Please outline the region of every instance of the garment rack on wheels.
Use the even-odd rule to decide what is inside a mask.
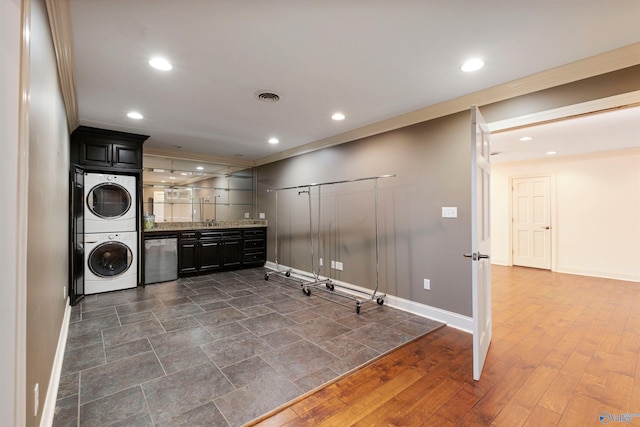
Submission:
[[[297,280],[302,290],[307,296],[311,295],[311,289],[318,289],[356,302],[356,312],[360,313],[362,304],[368,301],[375,301],[380,305],[384,304],[386,294],[379,294],[379,225],[378,202],[378,180],[385,178],[396,178],[395,174],[384,175],[347,180],[310,184],[272,189],[268,189],[267,192],[275,192],[275,258],[276,270],[265,274],[264,279],[268,280],[272,275],[283,276],[291,279],[292,269],[281,270],[278,260],[278,192],[288,190],[298,190],[298,195],[306,194],[308,199],[309,223],[309,236],[311,263],[311,278],[304,274],[296,274],[302,278]],[[315,267],[315,260],[311,195],[312,188],[318,188],[318,257],[320,252],[320,214],[321,188],[325,186],[342,184],[369,180],[373,181],[375,234],[375,288],[371,294],[344,284],[335,283],[331,278],[321,278]]]

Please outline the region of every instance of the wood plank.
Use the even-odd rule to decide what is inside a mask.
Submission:
[[[329,417],[316,425],[319,427],[326,426],[344,426],[353,425],[365,415],[369,412],[369,408],[374,407],[379,407],[383,405],[394,396],[408,387],[415,382],[419,380],[422,376],[419,372],[413,369],[405,369],[398,376],[383,384],[373,392],[362,396],[358,399],[351,401],[349,405],[342,411]]]
[[[489,390],[462,420],[466,420],[475,422],[482,421],[485,425],[490,423],[499,412],[505,406],[534,370],[533,366],[525,364],[518,364],[505,373],[504,378],[498,385]]]
[[[523,425],[529,417],[532,410],[521,405],[514,400],[510,400],[500,411],[491,424],[493,426],[501,426],[518,427]]]
[[[462,388],[443,405],[440,408],[437,412],[423,422],[420,426],[428,427],[431,426],[451,426],[457,424],[459,420],[461,420],[478,401],[481,398]]]
[[[520,389],[516,393],[513,398],[513,400],[523,407],[531,410],[536,406],[543,395],[558,376],[559,371],[560,370],[543,365],[538,365]]]
[[[263,427],[280,427],[288,424],[287,423],[298,419],[298,415],[290,408],[285,408],[285,409],[266,419],[258,422],[253,425]]]
[[[640,409],[630,407],[630,402],[635,378],[615,372],[610,372],[608,376],[605,384],[603,396],[600,400],[602,404],[608,407],[610,411],[625,412],[631,412],[640,413]]]
[[[561,415],[557,413],[546,408],[540,406],[536,406],[532,411],[526,421],[523,425],[523,427],[549,427],[556,426],[559,422]]]
[[[543,395],[538,403],[541,406],[556,412],[559,414],[563,414],[569,401],[575,390],[579,382],[579,378],[562,372],[561,371]]]
[[[593,426],[600,425],[599,416],[602,411],[602,407],[599,401],[590,397],[580,394],[574,394],[569,402],[566,410],[558,423],[558,427]]]

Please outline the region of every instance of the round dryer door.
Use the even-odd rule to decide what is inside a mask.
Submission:
[[[123,187],[114,183],[101,183],[92,188],[87,196],[87,205],[91,212],[97,216],[104,219],[116,219],[128,212],[132,205],[132,201],[130,193]]]
[[[98,245],[92,250],[88,258],[88,265],[90,269],[96,276],[103,277],[112,277],[117,276],[127,271],[131,265],[133,260],[132,253],[129,247],[120,242],[106,242]]]

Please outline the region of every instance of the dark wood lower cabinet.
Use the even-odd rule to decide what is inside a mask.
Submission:
[[[243,257],[242,262],[245,267],[263,266],[266,261],[266,229],[248,229],[243,231],[243,251],[242,255]]]
[[[219,240],[202,240],[199,244],[199,272],[207,272],[221,268],[222,268],[224,260],[222,258],[220,249],[222,244]]]
[[[194,239],[186,239],[184,240],[180,240],[179,245],[179,252],[178,256],[179,262],[179,275],[197,274],[198,270],[198,242]]]
[[[222,248],[222,256],[224,267],[239,267],[241,264],[241,240],[234,240],[230,241],[224,241]]]
[[[240,229],[226,229],[224,230],[192,230],[180,232],[179,241],[179,273],[181,277],[216,271],[259,266],[266,262],[265,250],[266,244],[266,229],[260,229],[258,235],[254,233],[259,230],[250,229],[249,234],[245,236],[246,230]]]

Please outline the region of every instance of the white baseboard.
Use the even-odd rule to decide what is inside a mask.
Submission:
[[[443,322],[450,326],[468,333],[472,333],[473,327],[473,318],[463,315],[402,298],[386,294],[385,303],[392,307],[420,316]],[[276,266],[274,262],[266,262],[265,267],[273,270],[284,271],[291,270],[292,277],[303,279],[313,277],[311,273],[304,271],[293,269],[289,267],[281,265]],[[339,285],[346,286],[365,294],[371,294],[372,290],[337,280],[331,279],[334,284]],[[319,279],[326,279],[324,276]]]
[[[577,275],[610,279],[625,281],[640,282],[640,274],[636,274],[632,273],[631,274],[625,273],[608,272],[585,269],[579,267],[565,266],[558,266],[555,271],[559,273]]]
[[[70,319],[71,307],[69,303],[69,298],[67,301],[55,356],[46,396],[42,412],[40,427],[48,427],[52,426],[55,413],[55,409],[64,356]]]

